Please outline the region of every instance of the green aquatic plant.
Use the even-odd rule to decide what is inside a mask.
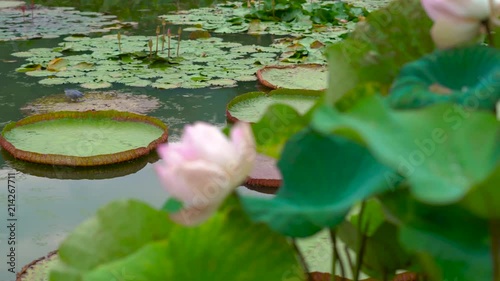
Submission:
[[[28,62],[16,70],[20,72],[24,72],[28,75],[43,78],[39,83],[48,85],[67,84],[78,84],[82,87],[95,89],[109,87],[116,82],[130,86],[141,87],[151,86],[162,89],[216,87],[233,86],[238,81],[252,81],[256,80],[255,72],[263,65],[276,64],[276,58],[281,50],[277,48],[226,42],[219,38],[202,38],[195,40],[169,40],[167,54],[154,52],[152,43],[147,36],[120,36],[121,52],[118,47],[118,43],[114,35],[108,35],[101,37],[94,38],[82,37],[68,37],[55,48],[37,48],[12,54],[16,57],[25,57]],[[170,48],[177,48],[177,57],[171,58]],[[184,46],[181,50],[179,42]]]

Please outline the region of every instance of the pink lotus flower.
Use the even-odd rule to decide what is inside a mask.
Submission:
[[[451,48],[469,42],[477,37],[482,31],[482,22],[491,18],[499,12],[500,8],[500,0],[421,0],[422,5],[429,16],[434,22],[431,32],[432,37],[438,48]]]
[[[186,126],[180,142],[160,145],[157,152],[164,161],[154,167],[164,187],[171,196],[183,203],[183,210],[170,215],[173,220],[184,225],[196,225],[208,219],[224,200],[226,196],[244,181],[252,169],[256,155],[254,138],[249,124],[240,122],[233,127],[228,138],[216,127],[200,122]]]

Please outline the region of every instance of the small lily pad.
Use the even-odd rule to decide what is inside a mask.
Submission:
[[[94,83],[90,82],[88,83],[84,83],[79,85],[83,88],[90,89],[99,89],[108,88],[112,86],[112,84],[108,82],[96,82]]]
[[[277,103],[290,105],[302,114],[306,113],[317,101],[324,91],[302,90],[278,89],[267,94],[262,92],[251,92],[238,96],[229,102],[226,109],[226,115],[229,122],[243,121],[248,122],[257,122],[264,114],[268,106]]]
[[[257,71],[257,77],[262,84],[270,88],[275,89],[282,88],[293,89],[324,90],[327,86],[327,78],[328,74],[326,66],[315,64],[305,64],[303,65],[293,65],[271,66],[267,66]]]

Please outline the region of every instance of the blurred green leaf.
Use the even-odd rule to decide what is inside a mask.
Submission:
[[[394,216],[400,220],[400,226],[399,241],[407,250],[418,255],[425,271],[433,281],[452,280],[460,281],[481,280],[492,280],[492,274],[491,249],[488,222],[477,217],[457,205],[450,205],[445,207],[428,205],[418,202],[409,196],[408,192],[403,190],[386,194],[381,198],[384,205]]]
[[[408,0],[406,1],[394,1],[386,7],[373,12],[368,15],[365,21],[358,24],[354,32],[349,35],[347,39],[332,45],[327,52],[330,76],[327,97],[327,102],[334,102],[341,98],[344,94],[357,85],[366,82],[378,82],[384,85],[390,85],[398,73],[401,66],[420,57],[425,54],[430,53],[434,48],[429,32],[432,24],[422,8],[419,0]]]
[[[243,197],[242,202],[245,209],[253,220],[267,223],[273,229],[285,235],[295,237],[306,237],[314,234],[324,228],[334,227],[343,221],[352,206],[356,203],[377,193],[387,190],[391,186],[387,183],[386,178],[396,177],[393,170],[378,163],[365,148],[342,137],[320,134],[309,129],[305,129],[289,139],[284,149],[278,165],[283,176],[283,183],[275,197],[271,200],[263,198]]]
[[[393,168],[408,179],[413,195],[424,202],[436,204],[447,204],[461,200],[471,188],[488,178],[500,161],[500,124],[491,112],[467,111],[458,105],[448,104],[439,104],[417,110],[400,111],[389,108],[379,96],[368,96],[360,101],[347,112],[341,113],[327,106],[318,109],[312,123],[314,128],[320,131],[343,135],[366,145],[370,151],[380,162]]]

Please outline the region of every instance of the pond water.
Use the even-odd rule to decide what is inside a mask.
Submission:
[[[145,201],[155,206],[160,206],[164,201],[167,194],[161,187],[152,168],[152,163],[157,160],[154,156],[106,169],[83,169],[61,168],[26,163],[13,159],[3,152],[0,156],[0,220],[1,224],[0,261],[0,280],[12,280],[13,275],[6,270],[6,255],[7,250],[5,226],[7,219],[7,173],[16,171],[17,229],[16,243],[17,255],[16,271],[19,271],[23,265],[57,248],[59,244],[70,231],[84,220],[95,213],[98,208],[113,200],[125,198],[134,198]],[[169,140],[174,141],[178,138],[183,126],[198,120],[206,121],[221,127],[225,125],[225,106],[233,97],[246,92],[261,90],[257,82],[239,82],[237,87],[232,88],[212,89],[208,88],[192,90],[184,89],[161,90],[150,87],[143,88],[135,87],[114,86],[112,90],[123,90],[129,93],[150,95],[159,99],[161,106],[148,114],[164,121],[169,127]],[[14,52],[25,51],[32,48],[52,48],[62,41],[62,37],[55,39],[45,39],[21,41],[0,42],[0,127],[25,117],[20,108],[36,99],[50,95],[63,93],[65,85],[49,86],[38,84],[39,78],[13,71],[25,61],[9,55]],[[133,20],[140,23],[137,29],[129,30],[130,34],[144,35],[153,34],[157,23],[155,14],[165,14],[169,9],[186,8],[212,4],[208,1],[184,1],[180,3],[169,1],[130,1],[129,5],[123,5],[123,1],[82,1],[46,1],[38,4],[61,6],[74,6],[78,9],[92,11],[105,11],[118,15],[120,20],[128,21]],[[227,35],[223,39],[246,44],[257,44],[268,45],[273,40],[273,36]],[[148,11],[137,11],[146,8],[152,9]],[[246,192],[254,192],[241,187]]]

